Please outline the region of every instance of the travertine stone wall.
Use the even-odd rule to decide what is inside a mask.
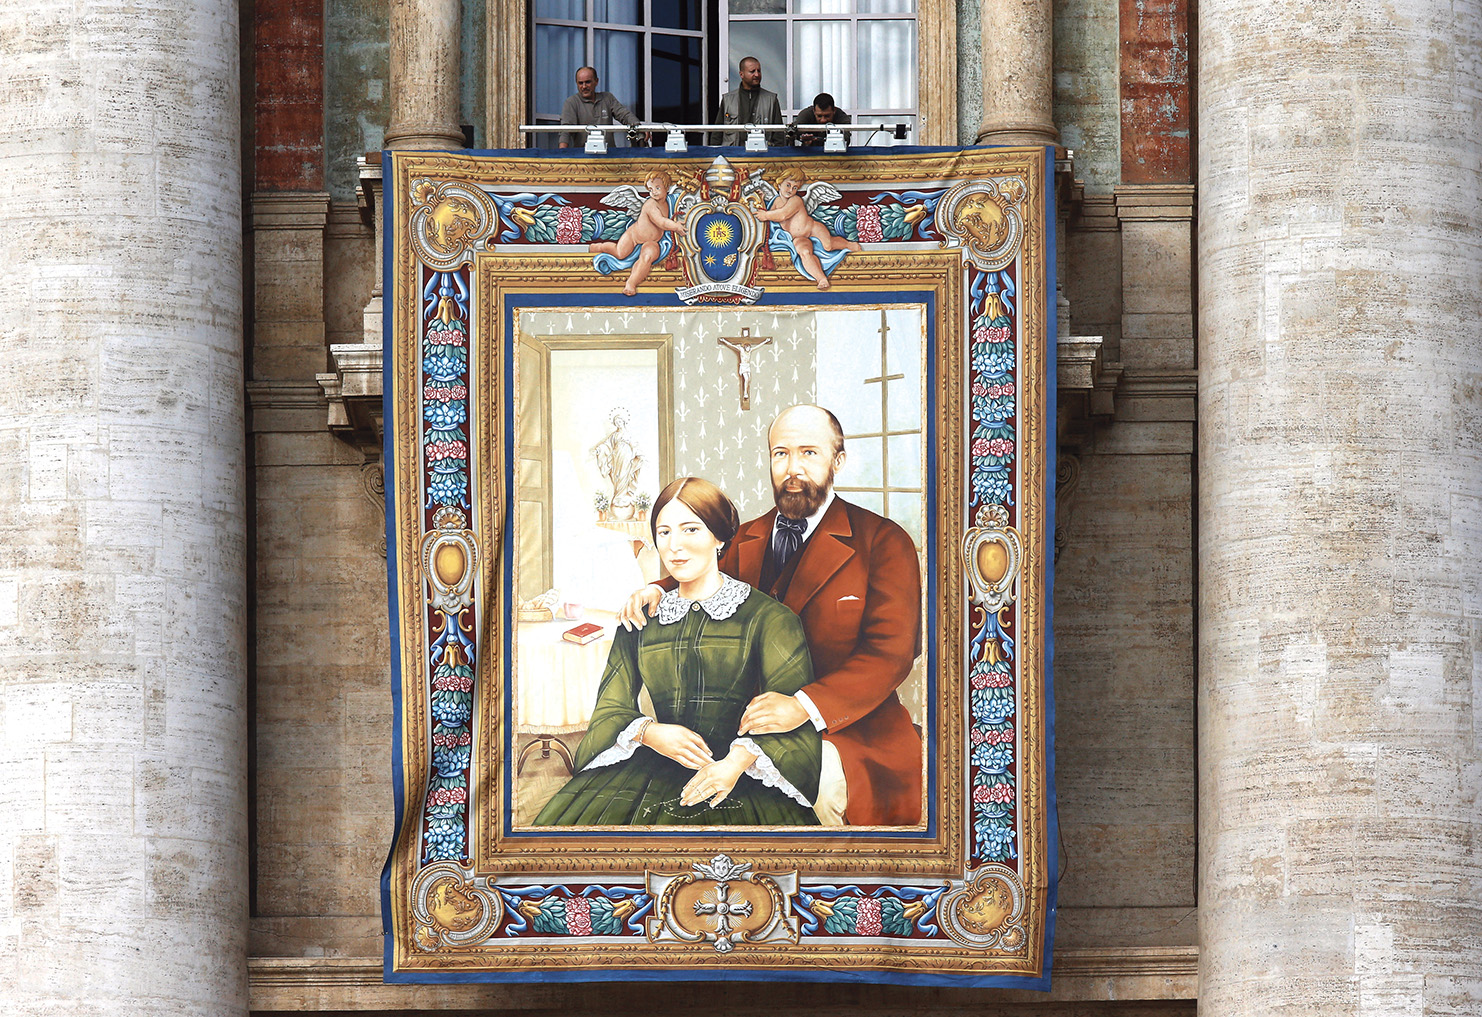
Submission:
[[[1119,7],[1117,0],[1054,0],[1054,123],[1060,134],[1060,144],[1074,152],[1075,176],[1084,181],[1086,193],[1108,194],[1121,180],[1120,150]],[[1083,334],[1079,323],[1075,331]]]
[[[1116,355],[1130,371],[1193,371],[1195,367],[1193,280],[1193,220],[1195,187],[1184,184],[1123,184],[1116,189],[1114,197],[1121,236],[1121,317]]]
[[[326,206],[307,197],[258,195],[258,275],[269,271],[276,285],[309,297],[258,310],[275,314],[266,330],[259,321],[255,337],[256,362],[264,366],[253,389],[252,435],[255,488],[255,799],[256,807],[255,904],[248,950],[252,956],[372,957],[380,952],[379,874],[392,833],[390,653],[385,601],[384,516],[376,491],[377,464],[326,430],[326,407],[313,373],[324,370],[326,343],[359,343],[363,332],[363,310],[374,283],[375,237],[352,204]],[[265,213],[297,200],[299,231],[289,216],[271,222]],[[300,254],[313,249],[316,261]]]
[[[1482,680],[1477,672],[1482,639],[1482,324],[1482,185],[1482,4],[1478,0],[1267,4],[1244,0],[1207,0],[1199,9],[1200,631],[1201,1015],[1453,1015],[1482,1013]]]
[[[0,486],[0,1010],[16,1015],[226,1015],[246,1013],[246,838],[242,305],[238,10],[231,0],[161,0],[145,5],[56,4],[45,0],[11,0],[0,7]]]
[[[313,192],[256,193],[251,202],[253,237],[253,323],[251,373],[254,380],[275,382],[312,380],[316,373],[325,370],[328,364],[325,323],[325,230],[330,206],[327,194]]]
[[[1193,338],[1189,331],[1191,193],[1175,204],[1137,188],[1118,187],[1114,196],[1086,195],[1070,219],[1066,284],[1077,335],[1102,336],[1104,361],[1123,367],[1112,419],[1096,419],[1060,435],[1056,520],[1061,551],[1055,562],[1056,779],[1063,866],[1056,934],[1059,949],[1112,944],[1134,949],[1195,943],[1195,899],[1194,542],[1193,470],[1195,395],[1193,370],[1169,365],[1193,363]],[[1140,322],[1147,307],[1176,308],[1181,295],[1185,328],[1159,327],[1157,344],[1120,341],[1123,320]]]
[[[1073,488],[1060,491],[1066,546],[1056,565],[1055,623],[1056,783],[1063,865],[1056,933],[1057,947],[1113,944],[1131,948],[1195,942],[1195,804],[1193,671],[1191,419],[1159,420],[1166,415],[1192,418],[1192,399],[1187,394],[1124,407],[1117,421],[1100,429],[1063,464],[1077,471]]]
[[[373,499],[372,471],[355,448],[323,430],[323,407],[263,412],[254,437],[256,536],[255,802],[258,828],[252,955],[377,956],[379,949],[379,875],[392,834],[389,643],[385,612],[384,517]],[[320,430],[298,429],[311,414]]]

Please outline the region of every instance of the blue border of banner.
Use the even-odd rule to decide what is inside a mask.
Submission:
[[[390,878],[406,819],[405,778],[402,765],[403,753],[402,739],[403,711],[400,628],[397,594],[399,588],[397,553],[394,436],[396,430],[394,393],[399,372],[392,337],[393,313],[387,313],[386,296],[392,276],[392,246],[395,200],[383,184],[391,175],[391,153],[382,152],[382,220],[380,224],[382,250],[383,448],[384,510],[387,545],[388,611],[390,631],[392,712],[392,787],[395,812],[393,834],[381,877],[381,912],[385,952],[385,980],[390,982],[393,971]]]
[[[1054,634],[1054,544],[1058,450],[1057,305],[1057,229],[1055,180],[1056,147],[1045,146],[1044,217],[1046,228],[1046,314],[1045,361],[1046,409],[1043,438],[1046,458],[1044,531],[1040,546],[1045,549],[1044,625],[1045,631],[1042,692],[1045,713],[1047,880],[1043,978],[1026,987],[1046,990],[1050,988],[1054,933],[1058,902],[1059,862],[1059,830],[1055,775],[1055,722],[1053,668]]]
[[[383,359],[383,461],[385,475],[388,617],[390,623],[394,832],[380,879],[383,943],[383,981],[387,984],[670,982],[808,982],[1050,990],[1060,870],[1058,804],[1055,782],[1053,652],[1055,476],[1057,463],[1055,147],[1045,147],[1046,284],[1044,288],[1046,343],[1044,440],[1046,500],[1044,530],[1045,610],[1043,701],[1045,711],[1047,897],[1042,976],[917,974],[882,969],[852,972],[791,967],[742,970],[613,968],[600,971],[399,972],[395,970],[390,878],[406,819],[405,775],[402,768],[402,679],[398,591],[394,457],[396,379],[403,366],[397,363],[391,333],[394,310],[383,306],[382,345],[391,355]],[[392,178],[390,151],[382,152],[383,301],[393,292],[393,214],[400,198],[383,185]],[[616,149],[603,157],[595,157],[578,150],[464,150],[453,154],[531,158],[645,158],[663,149]],[[855,155],[965,151],[952,145],[849,149]],[[688,156],[735,154],[735,148],[691,145]],[[769,149],[752,155],[822,156],[823,153],[803,149]],[[810,294],[778,295],[778,303],[819,302]],[[638,297],[631,302],[640,305],[673,306],[664,297]],[[928,596],[934,612],[936,579],[928,569]],[[935,414],[931,415],[932,439],[929,442],[932,463],[935,456]],[[893,293],[881,302],[899,302],[902,294]],[[930,379],[935,377],[935,363],[925,364]],[[935,686],[935,673],[928,674],[929,689]],[[936,802],[928,825],[934,829]]]

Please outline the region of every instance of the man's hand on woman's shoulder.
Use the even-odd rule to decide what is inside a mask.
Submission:
[[[630,596],[619,613],[618,619],[625,629],[631,631],[643,629],[656,610],[664,590],[654,584],[649,584],[635,592]]]

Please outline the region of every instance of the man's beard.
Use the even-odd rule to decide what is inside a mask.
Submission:
[[[834,482],[835,471],[831,463],[826,485],[819,485],[804,477],[795,478],[795,482],[803,488],[796,492],[787,491],[781,486],[774,483],[774,500],[778,510],[781,514],[790,518],[799,519],[811,516],[822,507]]]

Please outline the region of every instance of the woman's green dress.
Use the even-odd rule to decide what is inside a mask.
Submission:
[[[821,737],[810,722],[789,733],[749,736],[772,763],[769,769],[763,761],[741,776],[731,794],[718,805],[680,805],[680,792],[696,772],[644,746],[619,741],[643,715],[638,708],[640,687],[648,689],[657,722],[684,725],[703,737],[716,760],[729,753],[745,707],[755,696],[768,691],[791,695],[812,681],[812,665],[798,617],[785,606],[731,577],[723,577],[722,588],[704,602],[687,602],[674,591],[666,593],[655,618],[640,631],[617,630],[589,727],[575,755],[576,774],[539,813],[534,825],[720,825],[799,826],[819,823],[811,807],[789,794],[789,789],[810,803],[816,800],[821,763]]]

